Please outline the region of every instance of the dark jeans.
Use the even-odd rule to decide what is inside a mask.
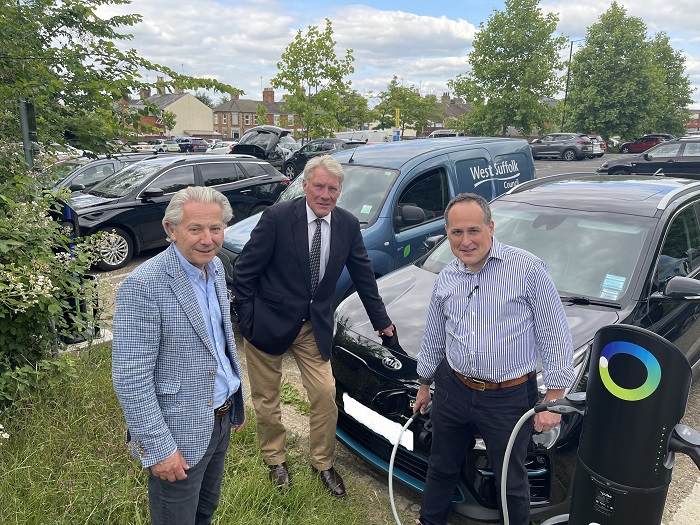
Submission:
[[[215,420],[211,439],[203,458],[186,472],[187,478],[173,482],[163,480],[150,474],[148,484],[150,516],[152,525],[209,525],[219,502],[221,484],[224,468],[224,462],[230,439],[230,429],[229,416]]]
[[[421,520],[424,525],[445,525],[451,511],[451,502],[463,462],[474,435],[479,434],[485,442],[488,459],[493,470],[500,503],[500,483],[505,451],[511,433],[520,417],[536,404],[538,397],[535,376],[521,385],[497,390],[475,391],[466,386],[454,374],[447,361],[443,360],[435,375],[435,388],[430,415],[433,426],[431,451],[425,488],[422,495]],[[507,495],[509,518],[512,525],[529,525],[529,486],[525,464],[528,443],[534,425],[532,417],[521,429],[513,447],[508,470]]]

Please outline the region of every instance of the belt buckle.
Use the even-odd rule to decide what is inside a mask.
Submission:
[[[479,391],[485,391],[486,387],[486,383],[484,381],[477,379],[473,378],[469,378],[469,381],[474,384],[473,389]]]

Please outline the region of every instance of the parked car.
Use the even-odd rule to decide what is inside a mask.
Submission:
[[[227,154],[231,153],[233,146],[237,144],[237,141],[219,141],[213,145],[208,148],[206,152],[208,154]]]
[[[605,162],[598,168],[597,173],[622,174],[654,174],[658,172],[666,176],[680,176],[688,178],[700,179],[700,136],[683,137],[660,143],[641,154],[631,159],[617,159]]]
[[[96,266],[102,270],[113,270],[123,266],[137,253],[143,250],[167,245],[166,236],[161,224],[165,209],[176,190],[195,185],[210,186],[222,192],[229,200],[233,209],[233,222],[258,213],[274,202],[288,185],[290,181],[266,162],[253,158],[244,158],[200,155],[186,156],[177,155],[159,156],[132,164],[85,191],[72,194],[69,204],[78,222],[77,236],[88,236],[102,231],[112,233],[108,237],[109,245],[102,250],[103,259]]]
[[[148,142],[143,141],[132,143],[131,148],[133,151],[140,152],[153,152],[157,151],[157,147],[155,144]]]
[[[288,157],[284,164],[283,172],[288,178],[293,179],[302,172],[308,160],[314,157],[332,153],[365,145],[365,142],[344,139],[332,138],[313,139]]]
[[[612,324],[629,324],[646,328],[672,341],[683,352],[697,373],[700,354],[696,338],[700,325],[700,282],[700,182],[687,179],[640,176],[621,177],[595,174],[569,174],[530,180],[491,202],[497,240],[532,252],[545,262],[561,297],[573,337],[576,380],[571,392],[585,391],[593,336],[599,328]],[[392,446],[390,439],[409,421],[418,387],[416,365],[432,290],[437,275],[454,257],[446,239],[420,260],[378,280],[379,291],[398,330],[399,346],[392,349],[382,346],[356,293],[338,306],[332,360],[339,413],[337,438],[371,466],[387,471]],[[526,464],[529,473],[532,519],[537,521],[568,512],[582,416],[568,414],[554,430],[532,435]],[[497,492],[483,441],[479,437],[470,445],[453,498],[453,510],[479,522],[498,522]],[[424,487],[431,440],[432,427],[428,418],[419,415],[409,428],[395,458],[394,474],[399,481],[419,491]],[[541,397],[545,391],[538,373]]]
[[[588,135],[577,133],[552,133],[533,140],[530,144],[532,155],[535,160],[545,157],[556,158],[560,158],[568,161],[581,160],[593,154],[593,145],[591,140]]]
[[[337,205],[353,213],[359,220],[364,242],[377,277],[414,261],[426,252],[424,240],[444,231],[444,208],[452,197],[459,192],[475,192],[490,200],[522,182],[533,179],[535,174],[534,164],[526,140],[516,139],[475,137],[434,140],[409,141],[360,147],[339,152],[333,155],[343,166],[345,177]],[[225,265],[229,287],[232,282],[232,268],[260,217],[252,216],[228,228],[219,255]],[[353,290],[350,276],[346,268],[339,278],[333,300],[335,306]],[[288,200],[303,197],[302,177],[297,177],[279,200]]]
[[[633,141],[621,143],[618,150],[622,153],[641,153],[654,146],[669,139],[660,135],[646,135]]]
[[[206,152],[209,147],[208,143],[205,139],[196,137],[186,137],[178,140],[178,144],[181,152]]]
[[[175,140],[171,139],[156,139],[150,142],[155,146],[155,151],[160,152],[180,152],[180,146]]]
[[[154,153],[126,153],[124,154],[114,154],[109,157],[94,159],[85,157],[59,162],[49,167],[44,171],[55,181],[54,190],[65,187],[73,191],[81,191],[90,188],[127,165],[153,157]]]
[[[603,157],[607,149],[607,145],[604,139],[600,135],[594,134],[589,134],[588,136],[592,141],[594,145],[597,143],[600,149],[599,153],[594,151],[594,155],[592,156],[599,157]]]
[[[279,171],[283,170],[284,162],[290,152],[296,150],[299,146],[293,137],[292,130],[280,128],[276,126],[268,125],[261,125],[249,129],[241,138],[238,143],[232,148],[231,153],[240,154],[248,154],[269,162]]]

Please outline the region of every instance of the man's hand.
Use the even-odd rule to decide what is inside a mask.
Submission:
[[[420,385],[418,391],[413,409],[414,414],[420,410],[421,414],[423,414],[427,405],[431,400],[430,388],[429,385]]]
[[[173,482],[177,480],[182,480],[188,477],[185,472],[190,468],[188,464],[185,461],[179,450],[176,450],[171,456],[151,466],[150,470],[153,475],[163,480]]]
[[[394,325],[392,322],[387,328],[383,329],[378,332],[378,335],[385,335],[389,337],[392,337],[394,333]]]
[[[544,432],[555,427],[560,423],[561,417],[562,415],[547,411],[543,411],[535,415],[534,426],[534,430],[538,432]],[[545,404],[550,401],[564,397],[565,391],[564,389],[559,389],[555,390],[548,390],[541,404]]]
[[[240,432],[246,423],[247,419],[247,417],[245,409],[244,410],[244,418],[243,422],[239,425],[235,425],[231,422],[231,429],[233,429],[236,433]]]

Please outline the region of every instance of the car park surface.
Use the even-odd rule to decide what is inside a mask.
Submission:
[[[466,191],[478,193],[489,200],[534,177],[534,167],[527,141],[520,139],[469,137],[461,137],[369,145],[339,152],[334,155],[345,171],[345,179],[337,205],[353,213],[359,220],[364,242],[377,277],[412,262],[424,254],[426,250],[424,243],[428,238],[444,231],[443,209],[455,194]],[[260,217],[252,216],[227,229],[220,255],[231,287],[232,268]],[[353,290],[350,276],[346,268],[338,281],[334,298],[334,306]],[[279,199],[288,200],[303,196],[302,178],[298,176]]]
[[[602,164],[598,169],[598,173],[623,174],[657,174],[667,176],[679,176],[700,179],[700,137],[681,137],[658,144],[640,155],[630,159],[623,158],[609,161]]]
[[[700,351],[697,344],[700,304],[694,297],[700,289],[700,182],[679,178],[572,174],[542,178],[522,185],[492,202],[496,238],[504,243],[526,249],[544,260],[560,293],[574,342],[577,379],[572,391],[585,390],[588,359],[594,334],[602,326],[619,323],[637,325],[666,337],[685,354],[697,374]],[[400,347],[390,349],[380,344],[355,293],[336,309],[337,324],[332,361],[336,382],[339,416],[337,436],[351,450],[375,467],[386,471],[392,446],[388,439],[410,419],[417,389],[416,355],[420,347],[431,293],[437,273],[454,258],[448,243],[444,241],[417,262],[389,274],[378,281],[380,293],[398,330]],[[527,462],[531,487],[532,520],[539,520],[566,512],[582,417],[565,415],[558,430],[533,435]],[[480,521],[498,521],[496,493],[483,442],[477,439],[467,456],[453,500],[455,511]],[[397,479],[419,491],[423,487],[430,445],[430,422],[420,416],[411,425],[412,446],[400,446],[395,465]]]
[[[533,140],[530,144],[532,155],[535,160],[546,157],[560,158],[567,161],[580,160],[595,154],[593,148],[593,143],[588,135],[577,133],[552,133]]]
[[[288,178],[293,179],[302,172],[307,162],[314,157],[333,153],[347,149],[351,149],[360,146],[364,146],[366,142],[346,139],[330,138],[314,139],[309,142],[296,151],[291,154],[284,163],[283,172]]]
[[[267,163],[254,158],[238,158],[233,156],[174,155],[160,156],[132,164],[109,177],[85,192],[77,192],[72,195],[69,205],[78,223],[77,236],[87,236],[103,231],[108,233],[107,245],[102,251],[103,258],[97,265],[100,270],[118,269],[130,260],[134,254],[143,250],[167,245],[166,235],[161,224],[167,205],[175,192],[187,186],[200,185],[212,187],[223,193],[231,203],[234,222],[258,213],[275,201],[289,183],[288,179],[279,173]]]

